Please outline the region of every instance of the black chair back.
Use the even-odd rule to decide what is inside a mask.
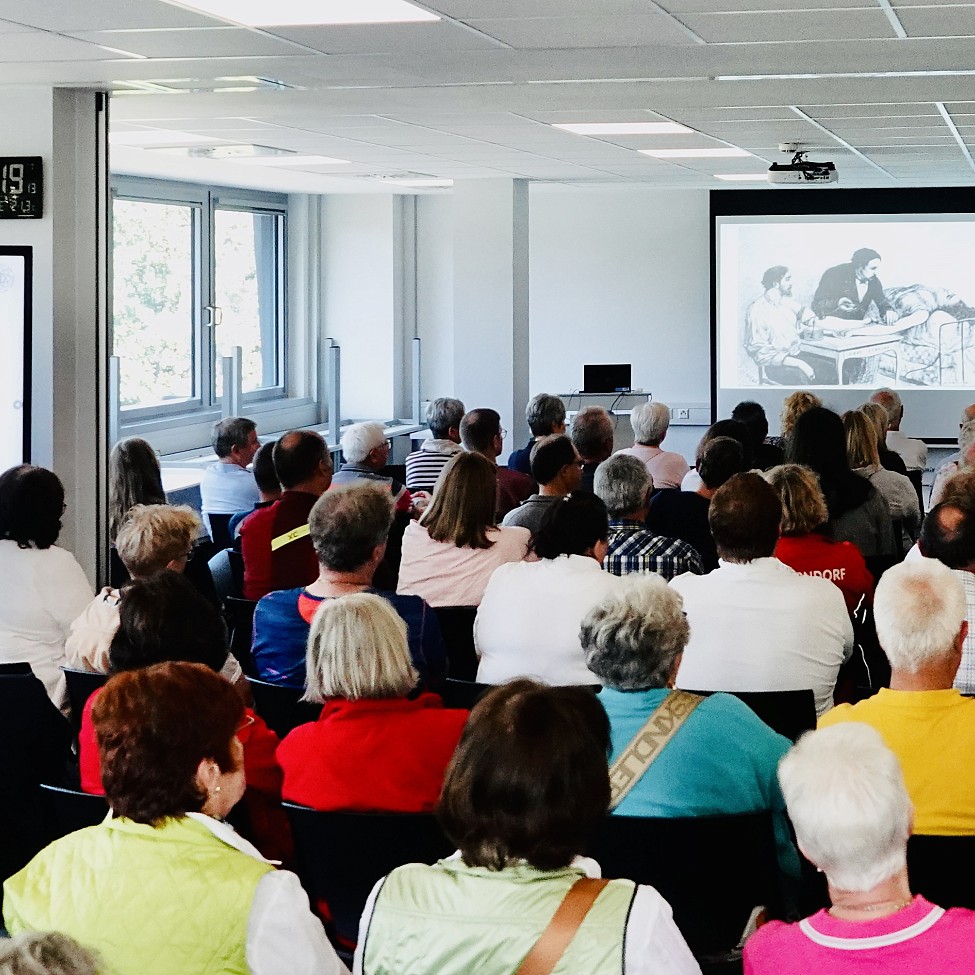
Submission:
[[[478,664],[474,643],[473,628],[477,610],[476,606],[446,606],[434,608],[436,613],[448,659],[448,677],[471,682],[475,680]]]
[[[72,725],[76,735],[80,732],[82,716],[85,705],[92,694],[103,686],[108,679],[108,675],[70,668],[62,667],[61,669],[65,676],[67,695],[70,708]]]
[[[729,816],[670,818],[607,816],[588,852],[601,864],[603,877],[624,878],[655,887],[672,906],[674,919],[696,956],[721,955],[736,947],[755,905],[766,905],[772,917],[782,917],[784,903],[777,862],[771,813],[767,812]]]
[[[242,598],[242,579],[240,585],[233,567],[232,557],[240,554],[231,548],[226,548],[218,552],[209,559],[208,566],[217,596],[222,602],[228,597]]]
[[[957,907],[975,909],[975,885],[971,882],[975,868],[975,835],[943,836],[917,834],[910,837],[907,850],[908,868],[911,890],[924,896],[933,903],[946,908]]]
[[[87,827],[97,825],[105,819],[109,808],[105,797],[49,785],[41,785],[41,790],[44,802],[50,811],[54,830],[53,840]]]
[[[292,828],[295,843],[299,876],[313,904],[320,900],[327,903],[335,935],[347,944],[354,944],[358,936],[358,924],[368,896],[376,882],[398,866],[418,862],[431,863],[453,852],[453,845],[445,838],[433,814],[322,812],[284,802]]]
[[[730,693],[744,703],[773,730],[794,742],[805,732],[815,729],[817,720],[814,691],[809,689],[778,691],[730,691],[724,693]],[[685,689],[692,693],[707,697],[717,692]]]
[[[478,683],[470,681],[448,678],[438,690],[447,708],[470,710],[477,702],[493,685]]]
[[[231,596],[224,598],[224,608],[229,622],[229,642],[230,650],[237,659],[246,675],[255,676],[257,672],[252,654],[253,620],[257,601]]]
[[[247,680],[254,700],[254,709],[264,720],[269,727],[281,738],[299,725],[316,721],[321,712],[321,705],[302,701],[303,690],[268,683],[248,676]]]
[[[220,550],[233,546],[233,541],[229,529],[229,524],[232,514],[221,514],[205,512],[205,518],[208,524],[211,539],[216,550]]]

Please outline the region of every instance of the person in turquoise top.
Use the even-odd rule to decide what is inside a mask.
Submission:
[[[777,765],[793,743],[773,731],[743,703],[730,694],[717,693],[703,700],[613,812],[625,816],[680,817],[773,811],[779,863],[786,876],[798,880],[799,864],[777,778]],[[612,743],[611,762],[625,749],[668,695],[690,632],[680,595],[655,576],[632,578],[621,591],[608,594],[590,610],[581,623],[581,638],[588,666],[604,686],[598,698],[609,717]]]

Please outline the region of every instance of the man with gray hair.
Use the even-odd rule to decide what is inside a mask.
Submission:
[[[565,420],[566,414],[565,406],[560,397],[551,394],[539,393],[531,399],[526,408],[526,417],[532,436],[528,443],[524,448],[513,451],[509,457],[507,466],[531,477],[531,456],[534,445],[540,439],[551,436],[561,436],[565,434],[566,428]]]
[[[452,457],[461,451],[460,424],[465,412],[464,403],[457,399],[442,397],[429,402],[426,412],[426,420],[432,436],[422,442],[418,450],[411,453],[405,458],[406,474],[406,486],[411,492],[420,491],[432,492],[440,473]]]
[[[580,490],[594,491],[594,475],[598,466],[612,454],[614,441],[614,422],[608,411],[602,406],[595,405],[586,407],[578,412],[573,418],[571,426],[571,439],[583,463]]]
[[[392,494],[397,511],[409,514],[413,512],[413,499],[406,487],[394,479],[381,473],[388,463],[390,447],[383,425],[375,420],[353,424],[344,431],[340,441],[344,462],[333,478],[333,483],[338,486],[366,480],[386,485]]]
[[[887,447],[901,456],[909,472],[914,471],[924,472],[927,460],[927,446],[923,441],[906,437],[900,430],[904,414],[904,407],[900,395],[892,388],[881,388],[871,395],[870,401],[881,405],[888,414],[889,422],[886,443]]]
[[[258,601],[254,616],[253,655],[260,680],[297,688],[304,687],[306,646],[311,621],[321,602],[355,592],[379,592],[407,623],[409,646],[414,665],[425,681],[437,681],[445,675],[446,665],[441,633],[435,613],[420,597],[375,590],[372,579],[384,558],[393,516],[392,496],[380,485],[361,482],[324,493],[316,502],[308,517],[309,536],[318,561],[318,577],[306,586],[270,592]]]
[[[975,750],[975,700],[964,698],[953,685],[962,657],[968,628],[964,587],[952,571],[932,558],[904,562],[886,571],[877,584],[874,607],[878,640],[890,662],[892,673],[889,688],[882,688],[875,696],[854,705],[840,705],[819,719],[820,728],[852,720],[874,726],[899,760],[915,813],[914,828],[919,834],[952,835],[975,833],[975,764],[970,759]]]
[[[684,572],[703,574],[704,570],[700,556],[694,548],[681,540],[654,534],[645,527],[653,481],[645,466],[635,457],[618,454],[602,462],[596,470],[594,481],[595,493],[606,505],[609,516],[608,550],[602,564],[607,571],[620,576],[632,573],[656,574],[667,580]]]
[[[652,478],[655,488],[680,488],[682,480],[690,468],[685,458],[676,452],[662,450],[660,446],[666,436],[670,421],[670,411],[667,405],[660,402],[647,402],[639,405],[632,411],[630,419],[635,439],[634,446],[617,452],[621,454],[632,455],[644,463]]]
[[[251,509],[260,499],[260,493],[253,475],[248,469],[260,445],[254,421],[244,417],[229,417],[215,423],[212,432],[212,445],[218,461],[205,467],[200,483],[201,509],[205,516],[211,514],[233,514],[239,511]]]

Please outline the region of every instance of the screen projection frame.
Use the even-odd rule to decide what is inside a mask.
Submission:
[[[791,217],[824,221],[835,215],[838,222],[855,216],[923,219],[928,214],[935,220],[961,214],[975,222],[975,188],[964,187],[883,189],[723,190],[710,192],[711,319],[710,324],[711,405],[712,421],[729,413],[735,402],[751,398],[764,405],[774,434],[782,399],[793,386],[722,387],[719,373],[719,249],[720,217],[770,218],[770,222],[781,222]],[[932,444],[954,443],[960,411],[975,399],[975,374],[970,385],[949,389],[928,390],[901,386],[897,387],[905,403],[905,426],[911,436],[920,436]],[[868,389],[838,386],[814,388],[828,406],[841,412],[863,402],[870,394]],[[975,265],[973,261],[971,294],[975,294]],[[878,249],[882,252],[884,239],[880,238]],[[884,385],[887,381],[881,377],[876,385]]]
[[[29,463],[31,459],[32,370],[32,347],[33,289],[32,285],[33,257],[33,248],[29,246],[0,245],[0,259],[8,258],[21,259],[23,268],[23,283],[21,299],[19,306],[22,310],[21,337],[21,387],[20,391],[21,433],[21,463]]]

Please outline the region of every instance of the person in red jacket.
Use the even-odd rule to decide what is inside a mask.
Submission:
[[[825,533],[828,516],[827,505],[816,475],[811,469],[797,464],[788,464],[775,467],[764,473],[764,477],[777,493],[782,505],[781,536],[774,552],[775,557],[801,574],[817,576],[830,580],[842,591],[848,609],[852,615],[863,600],[871,601],[875,582],[858,548],[852,542],[835,542]]]
[[[283,797],[288,801],[328,811],[432,812],[441,790],[445,769],[454,751],[469,712],[445,708],[439,695],[428,692],[413,694],[419,679],[408,652],[406,624],[385,598],[369,593],[355,593],[322,603],[313,620],[308,639],[306,700],[324,703],[319,721],[298,726],[285,737],[277,751],[277,760],[284,774]]]

